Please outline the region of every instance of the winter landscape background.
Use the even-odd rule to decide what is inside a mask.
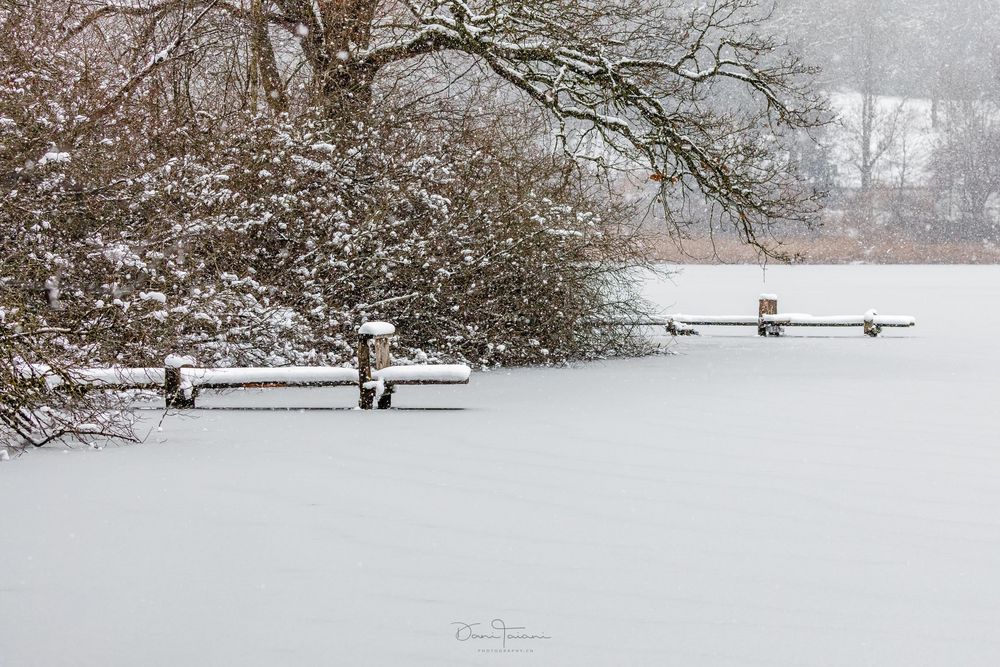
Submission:
[[[820,225],[811,230],[787,227],[783,236],[787,251],[804,262],[927,263],[995,263],[999,258],[997,228],[1000,221],[1000,74],[1000,52],[996,38],[998,15],[996,3],[971,0],[944,3],[937,0],[875,0],[871,2],[793,0],[776,3],[776,22],[800,52],[823,69],[815,81],[829,96],[833,122],[817,134],[819,145],[801,144],[803,163],[812,183],[830,193]],[[705,231],[695,229],[685,248],[706,262],[716,261],[715,250],[727,261],[753,261],[754,256],[729,239],[716,237],[714,246],[705,239]],[[660,254],[683,261],[671,244],[665,244]]]
[[[995,0],[515,0],[0,0],[0,667],[92,665],[474,665],[512,661],[541,665],[991,665],[1000,659],[1000,537],[996,423],[1000,268],[1000,8]],[[789,328],[780,336],[759,336],[756,327],[698,327],[701,336],[668,336],[663,318],[679,313],[755,317],[761,294],[778,294],[779,314],[915,316],[915,328]],[[339,388],[259,388],[269,380],[314,374],[347,378]],[[469,385],[398,386],[386,410],[387,377],[465,380]],[[213,374],[248,386],[219,392],[189,383]]]

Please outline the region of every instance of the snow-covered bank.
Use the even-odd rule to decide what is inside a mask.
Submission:
[[[791,330],[781,339],[759,339],[753,330],[710,329],[675,344],[678,355],[592,364],[571,369],[534,369],[477,374],[469,386],[401,388],[393,403],[400,407],[456,407],[457,411],[204,412],[168,418],[145,445],[86,451],[39,450],[0,465],[0,554],[1,665],[452,665],[515,662],[537,665],[994,665],[1000,657],[994,629],[1000,622],[1000,451],[995,441],[1000,357],[1000,267],[776,267],[766,271],[744,267],[689,267],[674,283],[647,286],[665,312],[754,313],[759,292],[777,292],[782,311],[831,314],[869,310],[916,315],[919,325],[870,339],[853,330]],[[357,395],[348,390],[238,392],[214,399],[217,405],[350,405]],[[534,653],[498,656],[477,651],[500,647],[496,640],[455,639],[464,622],[489,635],[493,618],[549,639],[509,640],[508,646]]]

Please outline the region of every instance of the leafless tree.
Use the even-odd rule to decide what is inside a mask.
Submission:
[[[50,327],[32,327],[0,317],[0,445],[17,449],[27,446],[42,446],[55,440],[75,439],[80,440],[113,438],[134,441],[133,421],[126,410],[127,402],[121,396],[92,389],[84,389],[71,362],[73,355],[66,353],[67,343],[75,334],[69,329]]]
[[[1000,194],[1000,106],[989,98],[975,100],[956,101],[945,106],[944,135],[933,157],[932,166],[939,188],[958,201],[958,220],[963,237],[1000,241],[1000,219],[988,211],[988,205],[992,199]]]
[[[815,197],[800,191],[785,159],[781,139],[787,131],[815,125],[821,104],[804,83],[810,70],[767,34],[767,13],[753,0],[714,0],[708,3],[642,0],[532,0],[515,2],[448,0],[144,0],[127,4],[71,2],[73,20],[66,20],[65,39],[70,43],[120,24],[146,40],[131,47],[147,54],[136,63],[117,96],[130,94],[135,83],[160,68],[209,46],[212,30],[235,30],[234,49],[245,50],[246,83],[277,113],[297,104],[320,106],[330,118],[357,119],[379,94],[379,85],[400,67],[434,61],[454,67],[465,58],[548,112],[558,125],[558,136],[568,154],[606,166],[617,156],[626,168],[643,169],[661,186],[664,203],[673,199],[671,190],[708,200],[721,217],[734,225],[747,242],[757,243],[758,232],[777,220],[805,218],[813,212]],[[218,91],[203,92],[201,102]]]

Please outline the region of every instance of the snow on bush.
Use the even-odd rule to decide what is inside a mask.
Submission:
[[[145,271],[165,283],[168,303],[182,305],[162,325],[161,338],[173,338],[172,346],[215,364],[340,363],[351,357],[358,324],[379,318],[396,324],[405,346],[480,364],[540,362],[630,350],[631,341],[610,327],[583,326],[583,321],[632,318],[643,306],[628,288],[628,271],[644,264],[641,238],[622,221],[626,210],[585,190],[580,181],[545,153],[493,145],[487,132],[451,142],[406,125],[340,127],[313,117],[284,122],[248,117],[242,127],[182,158],[171,160],[142,183],[139,213],[173,230],[178,246],[158,249],[158,257]]]
[[[386,112],[348,121],[301,112],[271,116],[248,111],[215,118],[157,105],[123,99],[116,68],[92,69],[79,53],[59,50],[57,35],[44,38],[28,23],[3,25],[5,49],[20,49],[17,57],[0,60],[0,291],[0,373],[4,386],[2,443],[43,442],[52,434],[128,433],[104,393],[60,390],[21,378],[18,367],[44,364],[62,376],[81,366],[161,366],[167,354],[189,354],[206,366],[342,365],[353,360],[357,326],[372,319],[393,322],[399,331],[396,359],[435,362],[454,360],[484,365],[558,362],[565,359],[635,352],[642,345],[611,321],[632,322],[645,309],[631,282],[632,270],[647,266],[645,241],[628,223],[631,211],[602,192],[595,180],[524,133],[512,143],[489,121],[435,127]]]

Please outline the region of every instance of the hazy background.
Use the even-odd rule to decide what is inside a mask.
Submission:
[[[790,253],[804,261],[938,262],[995,262],[1000,260],[1000,100],[1000,1],[988,0],[779,0],[774,9],[774,26],[807,61],[821,68],[816,85],[829,96],[833,122],[810,139],[803,138],[800,158],[811,183],[830,194],[820,225],[816,230],[787,229],[780,235]],[[724,233],[715,236],[714,249],[725,260],[753,258]],[[708,260],[714,247],[697,232],[684,249]],[[664,254],[671,257],[675,251],[665,243]]]

